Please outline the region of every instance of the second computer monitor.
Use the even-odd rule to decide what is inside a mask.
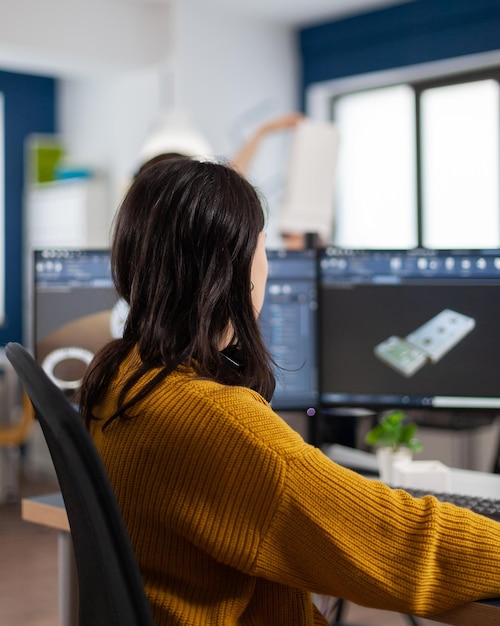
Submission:
[[[322,252],[320,263],[320,340],[321,402],[327,406],[366,407],[373,408],[413,407],[430,409],[498,411],[500,407],[500,386],[498,380],[500,369],[500,326],[498,320],[498,301],[500,290],[500,250],[406,250],[341,250],[332,248]]]

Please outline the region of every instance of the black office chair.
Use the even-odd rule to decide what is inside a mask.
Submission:
[[[52,458],[67,511],[75,555],[79,595],[79,626],[155,626],[141,576],[115,496],[100,457],[78,413],[23,346],[10,342],[6,347],[6,355],[16,371],[24,388],[32,403],[46,440]]]

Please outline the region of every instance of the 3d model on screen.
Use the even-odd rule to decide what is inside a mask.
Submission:
[[[475,326],[475,320],[468,316],[449,309],[445,309],[404,338],[392,336],[375,346],[374,353],[378,358],[404,376],[411,377],[428,362],[436,363],[468,334]]]

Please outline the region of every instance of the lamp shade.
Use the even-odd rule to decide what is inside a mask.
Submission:
[[[139,153],[139,164],[142,164],[155,157],[167,153],[177,153],[202,160],[211,160],[213,153],[210,145],[193,125],[185,111],[174,109],[162,114],[155,128],[146,140]]]

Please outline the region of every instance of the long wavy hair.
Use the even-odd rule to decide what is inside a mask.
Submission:
[[[105,425],[119,417],[128,417],[127,410],[140,399],[144,397],[170,373],[180,365],[192,366],[198,375],[229,385],[243,385],[255,390],[268,400],[272,395],[275,385],[271,358],[263,342],[251,296],[251,267],[259,235],[265,224],[263,208],[256,190],[238,173],[225,165],[180,157],[152,164],[135,178],[116,215],[111,248],[111,271],[118,295],[128,303],[129,309],[122,338],[112,341],[100,350],[87,370],[80,392],[80,406],[85,422],[89,426],[94,407],[104,395],[122,361],[134,347],[140,356],[141,366],[129,374],[119,396],[118,408]],[[125,402],[126,393],[149,371],[156,368],[160,371],[130,399]],[[229,337],[229,353],[221,349]]]

